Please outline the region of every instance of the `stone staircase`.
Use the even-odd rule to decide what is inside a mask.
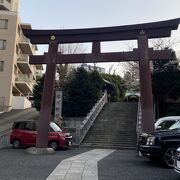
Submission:
[[[92,126],[84,139],[81,144],[82,147],[105,148],[122,149],[135,149],[136,147],[136,127],[137,107],[137,103],[117,102],[113,102],[115,103],[107,103],[104,107]]]

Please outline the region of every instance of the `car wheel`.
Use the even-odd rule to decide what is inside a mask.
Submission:
[[[170,146],[165,149],[164,150],[162,154],[162,161],[164,164],[165,165],[170,168],[174,168],[174,158],[176,151],[177,147],[173,146]]]
[[[13,148],[16,149],[20,148],[21,145],[20,140],[14,140],[13,143]]]
[[[51,141],[49,145],[49,147],[55,150],[59,149],[58,148],[58,143],[55,141]]]

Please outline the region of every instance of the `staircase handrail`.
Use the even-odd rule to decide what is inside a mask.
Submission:
[[[141,120],[142,118],[141,104],[140,98],[139,97],[138,105],[137,118],[136,130],[137,136],[137,141],[139,137],[139,136],[142,132]]]
[[[84,119],[81,125],[76,130],[76,144],[80,144],[84,138],[90,128],[98,115],[103,107],[107,102],[108,100],[107,96],[107,92],[106,90],[101,98],[93,107]]]

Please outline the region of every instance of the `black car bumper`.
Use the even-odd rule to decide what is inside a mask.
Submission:
[[[144,145],[140,145],[139,144],[138,149],[141,153],[143,156],[150,157],[159,157],[161,154],[161,147],[157,146],[152,146]]]

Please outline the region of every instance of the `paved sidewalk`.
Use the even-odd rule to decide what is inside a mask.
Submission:
[[[95,149],[85,153],[66,159],[62,161],[50,175],[47,179],[48,180],[57,180],[55,179],[62,180],[98,180],[98,168],[97,164],[99,160],[103,159],[105,157],[115,151],[116,150],[104,149]]]

